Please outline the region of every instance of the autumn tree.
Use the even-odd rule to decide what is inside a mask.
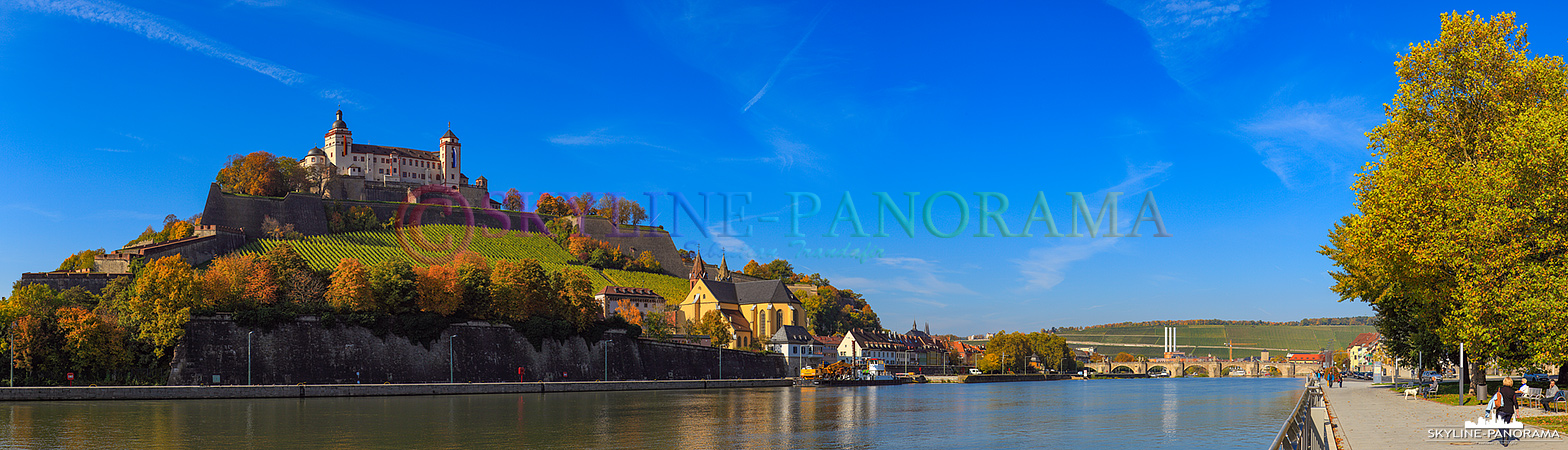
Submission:
[[[343,258],[332,274],[330,283],[325,295],[329,305],[340,310],[357,311],[370,311],[376,308],[369,282],[368,272],[358,260],[353,258]]]
[[[583,192],[574,197],[567,197],[566,202],[570,208],[571,215],[582,216],[592,215],[597,213],[595,207],[597,204],[596,197],[590,192]]]
[[[561,216],[551,220],[546,223],[546,228],[550,236],[559,245],[563,248],[569,248],[572,237],[577,235],[577,225],[572,217]]]
[[[535,214],[554,216],[558,217],[570,215],[571,211],[565,200],[559,196],[553,196],[547,193],[543,193],[537,198],[535,209]]]
[[[100,248],[95,250],[85,250],[76,253],[67,258],[62,262],[57,271],[91,271],[94,267],[96,257],[106,254],[104,249]]]
[[[275,303],[279,289],[278,283],[267,263],[257,256],[250,254],[240,254],[223,256],[213,260],[207,270],[201,274],[199,281],[201,292],[214,306],[232,311],[240,309],[248,309]]]
[[[1375,159],[1354,184],[1359,212],[1343,218],[1330,234],[1330,244],[1320,251],[1336,263],[1334,290],[1345,300],[1368,301],[1378,313],[1380,329],[1393,352],[1414,360],[1412,353],[1453,354],[1461,343],[1471,363],[1476,398],[1487,398],[1483,365],[1493,359],[1511,367],[1531,362],[1559,363],[1568,358],[1568,276],[1560,269],[1568,265],[1568,119],[1563,115],[1565,70],[1561,57],[1531,54],[1524,27],[1508,12],[1485,19],[1472,14],[1443,14],[1439,39],[1411,45],[1395,64],[1400,90],[1385,108],[1387,121],[1368,134]]]
[[[702,335],[706,335],[710,337],[712,345],[716,347],[725,347],[731,342],[731,336],[729,330],[729,326],[725,317],[718,310],[709,310],[700,316],[699,320],[690,326],[692,334]]]
[[[648,218],[646,211],[635,201],[612,195],[607,195],[600,198],[594,211],[598,216],[603,217],[618,225],[630,225],[639,224]]]
[[[521,211],[524,206],[524,199],[521,194],[517,189],[513,188],[507,191],[504,195],[502,203],[504,209],[515,211]]]
[[[219,171],[217,178],[219,184],[225,191],[249,195],[275,197],[279,197],[291,192],[304,189],[310,186],[306,170],[294,159],[287,157],[279,157],[263,151],[258,151],[243,156],[237,155],[231,156],[224,168]]]
[[[80,371],[94,370],[103,374],[122,366],[130,361],[130,353],[126,345],[128,333],[111,318],[105,316],[96,311],[74,306],[57,310],[58,324],[65,350],[73,367]]]
[[[1113,362],[1134,362],[1138,359],[1133,355],[1129,353],[1125,352],[1119,352],[1113,357]]]
[[[450,265],[436,265],[432,266],[415,268],[417,304],[420,310],[442,315],[450,315],[456,311],[461,304],[462,293],[458,283],[457,268]]]
[[[616,302],[616,307],[614,311],[615,315],[622,317],[630,324],[641,326],[644,314],[629,300],[621,299]]]
[[[524,259],[519,261],[503,260],[496,261],[491,271],[490,294],[491,309],[486,316],[490,318],[509,321],[518,321],[534,316],[543,316],[554,307],[559,295],[552,288],[549,273],[534,259]]]
[[[599,319],[601,314],[596,302],[592,283],[588,275],[580,270],[568,269],[559,274],[562,280],[557,302],[559,310],[558,317],[573,323],[579,332],[586,330],[593,321]]]
[[[624,269],[628,270],[639,271],[651,273],[662,273],[662,265],[651,252],[646,250],[641,252],[637,258],[626,265]]]
[[[161,358],[167,349],[177,343],[184,333],[183,326],[190,320],[190,311],[194,308],[211,305],[202,301],[196,272],[181,256],[175,255],[159,259],[142,267],[135,277],[134,291],[129,300],[123,319],[137,329],[137,338],[152,345],[155,356]]]
[[[465,251],[454,255],[454,259],[449,264],[454,270],[457,288],[460,296],[460,303],[459,310],[476,317],[485,317],[486,312],[491,308],[490,295],[491,271],[489,261],[483,257],[471,251]]]
[[[675,327],[671,320],[673,319],[672,315],[662,311],[651,311],[643,315],[640,325],[644,335],[652,339],[663,342],[668,342],[675,332]]]
[[[761,266],[755,259],[750,260],[743,266],[742,271],[743,274],[754,276],[753,274],[760,272]]]

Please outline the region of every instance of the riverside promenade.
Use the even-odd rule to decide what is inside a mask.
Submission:
[[[1329,411],[1336,418],[1347,444],[1340,449],[1451,449],[1458,445],[1481,445],[1501,447],[1501,441],[1480,439],[1462,442],[1450,440],[1431,440],[1429,430],[1437,428],[1449,429],[1462,427],[1465,421],[1474,421],[1482,415],[1482,406],[1452,406],[1415,398],[1406,398],[1400,393],[1390,392],[1388,386],[1374,386],[1368,381],[1347,380],[1342,388],[1324,388]],[[1509,448],[1563,448],[1568,445],[1561,441],[1541,441],[1517,440],[1510,443]],[[1518,412],[1520,417],[1543,415],[1541,408],[1521,408]],[[1539,431],[1541,428],[1526,425],[1527,429]]]

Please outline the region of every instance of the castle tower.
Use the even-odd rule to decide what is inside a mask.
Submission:
[[[440,138],[439,151],[442,176],[440,184],[451,186],[459,186],[461,181],[460,144],[457,137],[450,129]]]
[[[352,134],[348,129],[343,119],[340,108],[336,113],[336,119],[331,128],[326,134],[323,149],[329,161],[340,169],[345,169],[352,164]]]

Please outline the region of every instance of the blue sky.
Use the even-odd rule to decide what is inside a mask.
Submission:
[[[864,293],[890,329],[927,321],[934,331],[960,334],[1156,319],[1286,320],[1371,314],[1365,304],[1336,302],[1327,259],[1315,253],[1335,220],[1354,210],[1351,180],[1368,157],[1363,133],[1382,121],[1382,106],[1397,89],[1392,62],[1409,43],[1436,38],[1441,11],[1518,12],[1538,53],[1563,54],[1568,22],[1556,4],[1422,2],[1370,6],[1357,2],[1021,2],[1006,4],[696,1],[454,3],[249,0],[180,3],[10,0],[0,3],[0,151],[8,162],[10,199],[0,200],[0,279],[53,269],[72,251],[121,245],[164,216],[200,213],[208,186],[227,156],[261,150],[298,158],[321,141],[339,104],[357,142],[434,150],[448,122],[464,144],[466,175],[488,177],[495,195],[513,186],[523,191],[712,192],[751,192],[750,237],[682,237],[676,243],[730,255],[736,267],[748,256],[774,248],[801,270]],[[875,192],[920,192],[916,206],[937,191],[958,191],[975,209],[976,191],[1001,192],[1012,202],[1004,217],[1017,232],[1037,191],[1045,193],[1059,226],[1067,228],[1069,192],[1083,192],[1097,211],[1106,191],[1128,192],[1119,209],[1125,228],[1145,192],[1154,192],[1171,237],[1108,238],[1039,237],[979,238],[973,216],[963,236],[943,240],[924,232],[880,238],[822,237],[839,197],[848,190],[866,226],[875,228]],[[786,222],[756,222],[756,216],[784,217],[788,192],[814,192],[826,202],[822,214],[803,220],[806,248],[882,248],[882,259],[797,258]],[[944,230],[957,226],[957,209],[944,198],[933,215]]]

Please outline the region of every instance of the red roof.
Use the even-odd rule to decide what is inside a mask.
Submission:
[[[830,347],[838,347],[841,343],[844,337],[840,336],[814,336],[814,340],[815,339],[820,342],[824,345]]]
[[[1381,337],[1379,333],[1373,332],[1366,333],[1361,333],[1354,338],[1348,346],[1351,347],[1369,345],[1378,341]]]
[[[1290,361],[1309,361],[1322,362],[1322,354],[1295,354],[1290,356]]]

